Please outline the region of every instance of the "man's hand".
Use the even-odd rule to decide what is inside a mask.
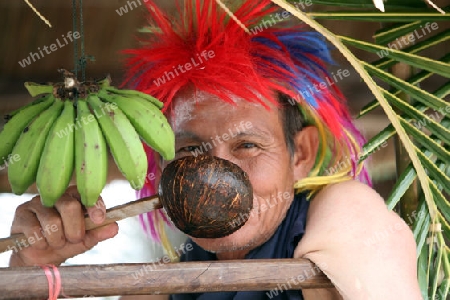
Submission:
[[[16,211],[11,230],[11,234],[24,233],[26,238],[20,247],[14,248],[10,261],[10,266],[28,266],[44,264],[50,264],[59,265],[67,259],[87,251],[102,241],[114,237],[118,231],[118,226],[116,222],[103,227],[92,230],[86,232],[84,218],[86,212],[95,224],[101,224],[105,218],[106,208],[101,198],[94,207],[84,208],[80,201],[80,197],[75,186],[68,188],[64,195],[59,199],[54,208],[48,208],[43,206],[39,196],[34,197],[33,199],[19,206]]]

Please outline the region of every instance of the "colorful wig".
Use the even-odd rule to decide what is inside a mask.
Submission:
[[[137,49],[131,49],[124,51],[128,56],[126,64],[127,70],[125,84],[156,97],[164,103],[164,111],[169,112],[173,100],[179,91],[188,86],[217,96],[224,101],[232,103],[236,97],[259,103],[268,109],[267,101],[278,104],[277,94],[285,94],[292,100],[292,104],[298,106],[308,125],[316,126],[320,133],[320,147],[315,166],[308,177],[297,182],[294,187],[297,192],[308,190],[312,194],[328,184],[355,178],[370,184],[366,169],[357,161],[361,155],[364,139],[353,124],[343,96],[326,69],[326,65],[333,63],[328,45],[320,34],[308,31],[304,26],[300,25],[294,28],[278,28],[274,17],[277,9],[269,0],[253,1],[246,1],[233,14],[233,18],[213,0],[185,0],[183,7],[178,7],[179,16],[174,18],[165,14],[151,1],[145,2],[149,12],[150,34],[140,40],[142,46]],[[143,196],[156,191],[155,186],[148,182],[138,196]],[[154,224],[150,221],[145,223],[152,236],[158,239],[158,233]],[[198,61],[196,66],[182,73],[178,67],[194,61]],[[154,162],[154,152],[146,148],[151,167]],[[200,60],[205,53],[210,53],[213,58]]]

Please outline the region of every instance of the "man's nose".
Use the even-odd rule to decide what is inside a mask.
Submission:
[[[224,146],[218,145],[218,146],[213,148],[210,152],[210,155],[214,156],[230,161],[235,164],[242,168],[239,163],[239,160],[235,157],[232,154],[230,149]]]
[[[230,152],[226,147],[221,145],[217,145],[210,150],[209,153],[211,156],[215,156],[221,158],[232,161],[231,160],[231,156]]]

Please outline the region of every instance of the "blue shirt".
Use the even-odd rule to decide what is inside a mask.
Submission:
[[[296,247],[304,233],[308,208],[309,204],[304,193],[296,195],[284,219],[270,239],[260,246],[250,251],[245,257],[245,259],[292,258]],[[187,294],[176,294],[170,296],[169,300],[265,300],[269,299],[276,300],[304,300],[300,290],[296,291],[293,290],[285,291],[281,289],[269,291],[231,292],[220,292]],[[215,254],[204,250],[196,244],[190,238],[189,241],[193,246],[193,250],[185,253],[181,257],[180,261],[207,261],[218,260]]]

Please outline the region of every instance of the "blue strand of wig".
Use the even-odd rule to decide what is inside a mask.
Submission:
[[[288,78],[284,78],[308,104],[317,109],[319,105],[318,99],[324,100],[320,92],[313,89],[318,83],[323,82],[323,75],[328,76],[328,72],[325,67],[325,64],[336,64],[332,58],[329,45],[321,34],[316,32],[279,30],[272,32],[280,43],[278,43],[271,39],[263,36],[258,36],[254,37],[255,41],[276,50],[281,50],[280,42],[281,43],[288,53],[294,65],[294,69],[289,65],[272,57],[263,56],[256,53],[254,54],[259,56],[271,64],[284,69],[293,75]],[[312,57],[318,59],[313,61]]]

